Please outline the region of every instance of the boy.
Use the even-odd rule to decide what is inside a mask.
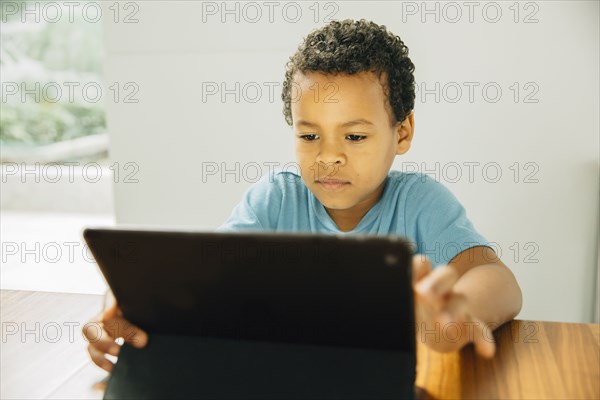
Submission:
[[[407,174],[390,170],[394,157],[408,152],[414,132],[414,66],[408,56],[408,50],[400,38],[372,22],[346,20],[333,22],[307,36],[295,55],[288,62],[282,96],[286,121],[293,128],[297,161],[301,176],[287,172],[271,173],[252,186],[219,231],[254,230],[322,232],[336,234],[404,235],[416,245],[416,253],[432,254],[433,262],[419,254],[413,258],[413,270],[418,338],[436,351],[455,351],[472,342],[480,355],[491,358],[496,348],[489,330],[515,317],[521,309],[522,295],[514,276],[489,247],[467,218],[463,207],[445,187],[422,174]],[[114,338],[122,337],[137,348],[147,344],[147,334],[123,319],[115,304],[105,311],[100,322],[105,329],[99,340],[94,332],[84,332],[90,342],[89,351],[94,363],[109,371],[114,367],[104,354],[118,355],[120,348]],[[459,338],[442,336],[440,327],[452,322],[459,327]]]

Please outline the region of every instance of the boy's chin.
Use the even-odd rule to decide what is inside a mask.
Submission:
[[[332,199],[333,196],[316,196],[319,201],[326,209],[333,210],[344,210],[351,209],[356,204],[350,200],[342,201],[338,199]]]
[[[350,193],[331,192],[324,190],[317,185],[319,184],[315,184],[315,186],[309,188],[309,189],[317,199],[326,209],[331,210],[345,210],[350,209],[357,205],[358,200],[354,198],[356,196],[350,196]]]

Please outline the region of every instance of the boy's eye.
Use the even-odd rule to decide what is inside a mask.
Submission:
[[[300,135],[299,138],[306,141],[312,141],[316,139],[317,137],[317,135],[315,134],[306,134],[304,135]]]
[[[367,137],[363,135],[352,134],[345,136],[351,141],[358,142],[362,141]]]

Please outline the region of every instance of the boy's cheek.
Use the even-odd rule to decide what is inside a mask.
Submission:
[[[306,157],[301,158],[297,160],[300,170],[299,172],[307,185],[315,180],[318,173],[318,165],[313,159],[309,159]]]

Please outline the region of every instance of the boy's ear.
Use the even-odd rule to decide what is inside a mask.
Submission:
[[[414,112],[410,111],[412,112],[406,117],[404,121],[397,123],[396,127],[395,127],[398,139],[397,148],[397,156],[406,153],[410,148],[412,140],[414,133]]]

